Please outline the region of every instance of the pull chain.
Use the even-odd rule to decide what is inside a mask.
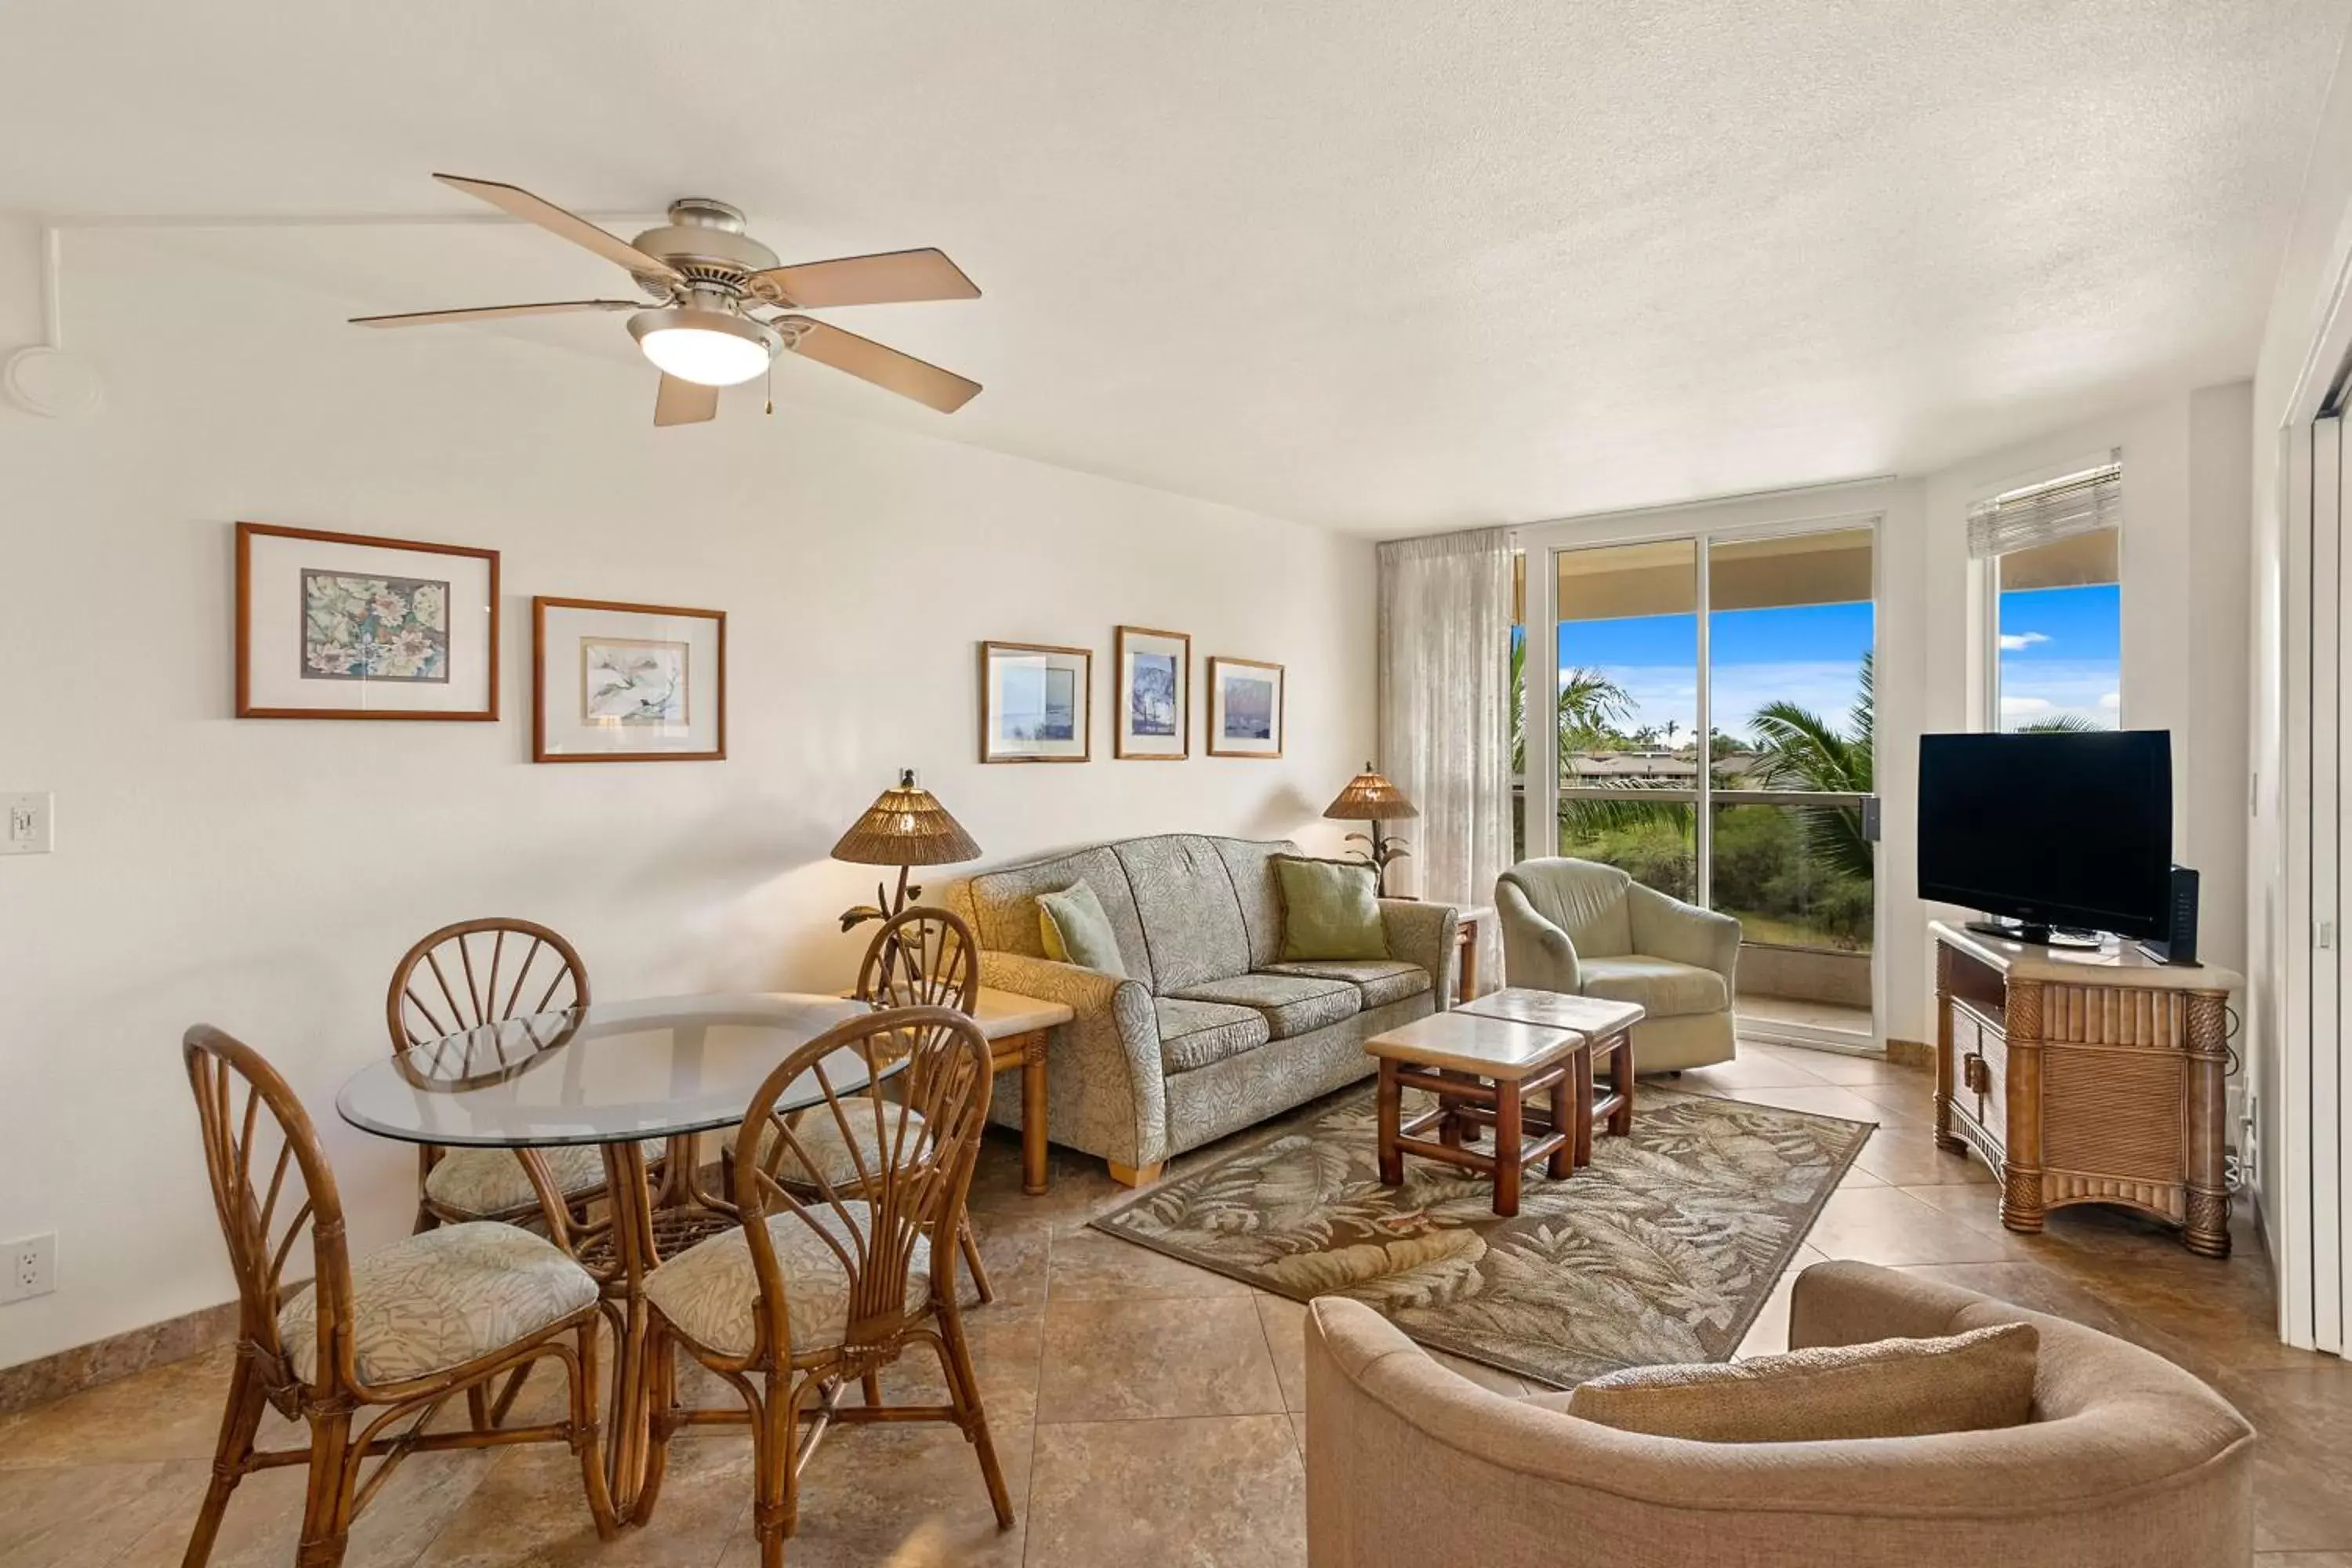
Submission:
[[[771,416],[773,413],[772,390],[772,357],[765,374],[766,396],[765,414]]]

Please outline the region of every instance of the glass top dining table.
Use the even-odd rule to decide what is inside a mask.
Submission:
[[[348,1079],[337,1096],[338,1111],[352,1125],[381,1137],[450,1147],[539,1148],[679,1137],[739,1122],[755,1089],[793,1051],[835,1024],[870,1011],[867,1004],[835,996],[778,993],[694,995],[609,1003],[490,1023],[379,1059]],[[825,1063],[825,1077],[843,1092],[863,1088],[868,1078],[863,1057],[846,1047]],[[798,1080],[779,1109],[789,1112],[821,1097],[812,1075]]]
[[[616,1345],[607,1458],[614,1507],[630,1522],[648,1478],[649,1426],[657,1380],[650,1373],[646,1281],[663,1258],[739,1223],[732,1203],[698,1180],[696,1133],[739,1124],[757,1089],[789,1056],[835,1026],[874,1010],[865,1002],[809,994],[703,994],[604,1004],[494,1022],[378,1059],[348,1080],[337,1096],[338,1111],[355,1127],[391,1139],[445,1147],[511,1149],[532,1174],[549,1236],[590,1268],[614,1311]],[[557,1195],[538,1150],[583,1143],[600,1146],[605,1175],[600,1191]],[[896,1062],[871,1075],[863,1054],[847,1047],[824,1058],[822,1075],[836,1093],[852,1093],[904,1066]],[[785,1113],[814,1104],[824,1095],[814,1072],[801,1074],[776,1104]],[[646,1149],[657,1143],[658,1173],[652,1173]]]

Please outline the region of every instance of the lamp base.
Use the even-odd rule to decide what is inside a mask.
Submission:
[[[839,916],[842,931],[845,934],[868,921],[887,920],[904,911],[911,899],[919,899],[923,889],[919,886],[908,886],[909,867],[902,865],[899,869],[896,897],[887,896],[882,884],[877,883],[876,905],[853,906]]]

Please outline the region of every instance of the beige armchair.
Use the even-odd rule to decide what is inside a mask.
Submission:
[[[1909,1437],[1756,1444],[1696,1442],[1629,1433],[1564,1415],[1566,1394],[1515,1401],[1444,1369],[1365,1305],[1335,1296],[1313,1301],[1307,1318],[1307,1473],[1309,1568],[1412,1568],[1473,1557],[1484,1568],[1854,1568],[1916,1562],[1948,1568],[2145,1568],[2150,1564],[2241,1565],[2251,1562],[2252,1431],[2233,1408],[2189,1373],[2127,1342],[1962,1289],[1859,1263],[1827,1263],[1804,1271],[1794,1287],[1790,1348],[1944,1335],[2010,1321],[2033,1322],[2041,1333],[2032,1421],[2023,1426]]]
[[[1562,858],[1526,860],[1503,874],[1496,887],[1508,985],[1640,1003],[1647,1016],[1632,1033],[1636,1068],[1644,1073],[1675,1070],[1731,1059],[1736,1052],[1732,1006],[1741,930],[1737,919],[1688,905],[1635,882],[1623,869],[1596,862]]]

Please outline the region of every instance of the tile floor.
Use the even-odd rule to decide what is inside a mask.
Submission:
[[[836,1431],[806,1472],[795,1565],[1213,1563],[1226,1568],[1303,1563],[1300,1307],[1085,1229],[1087,1217],[1122,1196],[1093,1162],[1056,1154],[1051,1194],[1023,1197],[1012,1142],[990,1143],[974,1205],[1000,1300],[971,1315],[976,1362],[1020,1520],[1013,1532],[996,1532],[971,1455],[952,1431],[884,1427]],[[1851,1257],[1916,1270],[2094,1324],[2153,1348],[2214,1382],[2265,1434],[2257,1482],[2258,1562],[2274,1568],[2352,1568],[2352,1366],[2275,1343],[2271,1279],[2250,1231],[2228,1264],[2197,1259],[2146,1226],[2104,1212],[2066,1210],[2040,1238],[2004,1232],[1983,1168],[1931,1146],[1928,1075],[1866,1059],[1750,1045],[1736,1062],[1685,1075],[1682,1087],[1882,1123],[1795,1263]],[[589,1528],[567,1457],[552,1447],[423,1457],[404,1467],[360,1523],[348,1562],[357,1567],[652,1563],[733,1568],[753,1563],[747,1447],[740,1435],[720,1430],[680,1438],[658,1518],[647,1528],[601,1546]],[[0,1565],[176,1563],[206,1474],[226,1362],[218,1351],[0,1422]],[[300,1473],[281,1469],[245,1482],[213,1561],[226,1568],[289,1563],[300,1504]],[[1744,1350],[1780,1349],[1786,1325],[1785,1279]],[[1460,1363],[1465,1373],[1507,1390],[1517,1380]]]

